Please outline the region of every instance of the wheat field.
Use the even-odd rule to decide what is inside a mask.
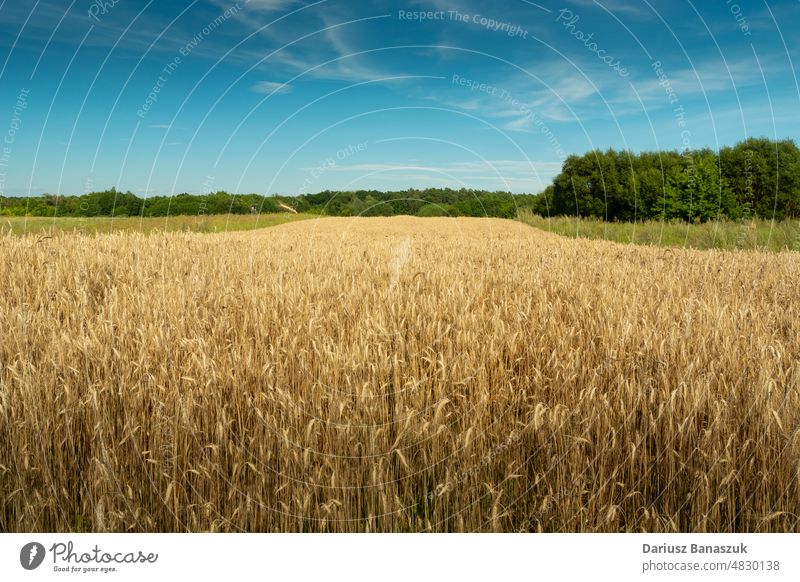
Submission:
[[[510,220],[396,218],[313,219],[253,232],[13,236],[0,237],[0,531],[530,532],[725,532],[800,531],[800,255],[793,253],[730,252],[651,248],[562,238]]]

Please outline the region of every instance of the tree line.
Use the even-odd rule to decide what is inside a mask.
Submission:
[[[537,196],[467,189],[411,189],[403,191],[387,192],[372,190],[346,191],[331,191],[293,196],[265,196],[257,194],[232,194],[222,191],[205,195],[183,194],[142,198],[130,192],[120,192],[113,188],[102,192],[94,192],[78,196],[52,195],[48,194],[28,198],[0,197],[0,216],[51,216],[55,217],[136,216],[155,217],[175,215],[236,214],[286,212],[288,207],[297,212],[337,216],[382,216],[405,215],[432,216],[487,216],[513,219],[522,204],[531,210]]]
[[[779,219],[800,217],[800,151],[792,140],[775,141],[764,138],[752,138],[716,152],[710,149],[637,153],[610,149],[569,156],[551,185],[539,194],[517,194],[470,189],[433,188],[386,192],[374,190],[330,191],[292,196],[267,196],[256,194],[231,194],[221,191],[204,195],[183,194],[144,198],[114,189],[80,195],[45,195],[28,198],[0,197],[0,216],[51,216],[55,217],[130,216],[153,217],[175,215],[234,214],[287,212],[287,207],[297,212],[337,216],[460,216],[514,218],[522,208],[544,216],[578,216],[620,221],[676,219],[698,222],[724,218],[737,220],[756,218]]]
[[[592,151],[580,156],[572,155],[565,160],[561,172],[537,199],[534,209],[537,214],[555,216],[579,216],[621,221],[675,219],[697,222],[703,222],[714,219],[793,218],[800,216],[800,151],[792,140],[775,141],[763,138],[752,138],[716,152],[710,149],[662,152]]]

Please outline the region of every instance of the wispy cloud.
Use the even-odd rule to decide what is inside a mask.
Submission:
[[[395,75],[384,67],[374,64],[381,61],[381,54],[367,55],[364,51],[385,46],[385,38],[371,34],[374,28],[391,17],[389,12],[378,9],[358,17],[337,3],[309,3],[305,9],[302,3],[296,2],[263,0],[252,9],[252,0],[237,16],[241,23],[257,33],[257,37],[270,46],[270,51],[256,50],[248,47],[237,50],[233,58],[247,64],[259,63],[263,69],[278,70],[283,74],[292,76],[302,74],[315,79],[343,81],[352,83]]]
[[[251,86],[251,90],[258,93],[271,94],[283,94],[291,92],[292,88],[289,84],[271,81],[260,81]]]
[[[320,32],[301,47],[296,46],[283,50],[272,59],[287,66],[297,73],[306,73],[313,77],[350,82],[354,83],[388,77],[398,74],[374,64],[370,56],[362,54],[365,50],[369,50],[370,46],[358,46],[351,41],[361,37],[353,32],[375,24],[389,15],[378,14],[357,20],[347,17],[346,13],[339,15],[323,12],[318,15],[321,21]],[[320,45],[319,39],[325,39]]]
[[[595,107],[598,101],[602,102],[602,89],[591,78],[587,79],[571,65],[561,63],[530,68],[537,73],[536,77],[517,71],[496,81],[491,79],[476,79],[476,83],[485,84],[486,90],[474,89],[453,82],[452,90],[436,96],[436,100],[491,121],[495,120],[499,128],[510,131],[533,131],[534,119],[569,122],[586,113],[587,107]]]
[[[639,3],[621,0],[570,0],[570,4],[579,6],[585,8],[592,8],[597,9],[604,8],[610,12],[617,15],[625,14],[625,15],[641,17],[652,13],[650,9],[643,3]]]
[[[284,11],[300,4],[299,0],[249,0],[248,7],[253,9],[271,13]],[[215,3],[221,5],[225,5],[225,0],[215,0]]]
[[[720,92],[728,92],[756,86],[763,86],[764,80],[762,73],[766,76],[780,74],[783,70],[778,61],[780,56],[764,55],[760,57],[761,69],[750,59],[727,60],[727,67],[719,59],[709,60],[697,63],[694,68],[683,68],[671,70],[668,65],[664,66],[667,81],[679,99]],[[661,86],[654,73],[650,75],[641,75],[639,80],[634,82],[639,93],[644,101],[666,101],[665,87]]]
[[[421,181],[449,180],[451,187],[454,183],[465,184],[473,184],[492,189],[502,189],[509,188],[536,191],[542,188],[555,176],[560,172],[562,162],[545,160],[487,160],[483,161],[455,162],[440,164],[368,163],[350,164],[334,164],[325,171],[351,175],[355,179],[393,180],[398,181],[413,179]],[[313,168],[301,168],[306,171]]]

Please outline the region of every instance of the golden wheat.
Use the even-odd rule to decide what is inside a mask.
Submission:
[[[396,218],[311,220],[257,232],[214,234],[3,236],[0,240],[0,531],[798,531],[800,510],[800,259],[797,254],[656,249],[560,238],[511,221],[471,219]]]

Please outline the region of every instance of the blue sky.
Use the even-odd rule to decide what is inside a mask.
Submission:
[[[800,67],[800,1],[566,0],[557,2],[452,0],[404,1],[372,0],[239,0],[153,1],[141,0],[0,0],[0,195],[77,194],[113,186],[145,195],[216,191],[294,194],[331,189],[402,189],[427,186],[538,192],[552,180],[565,155],[609,147],[639,150],[724,146],[754,135],[795,139],[800,129],[800,85],[795,67]]]

